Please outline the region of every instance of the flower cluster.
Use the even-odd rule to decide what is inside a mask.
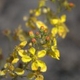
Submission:
[[[66,15],[63,14],[60,16],[57,15],[61,12],[61,9],[65,9],[70,10],[73,6],[74,8],[74,4],[72,3],[68,3],[68,1],[66,0],[58,0],[60,1],[54,0],[50,0],[53,3],[58,3],[59,8],[58,8],[57,12],[54,13],[50,8],[46,6],[46,2],[49,1],[49,0],[40,0],[38,8],[34,9],[35,10],[30,10],[30,15],[26,23],[26,27],[27,26],[29,27],[33,29],[27,32],[24,31],[21,27],[20,25],[14,32],[14,35],[11,37],[16,40],[17,38],[20,42],[20,44],[15,47],[13,51],[7,59],[5,65],[4,63],[4,67],[0,70],[0,75],[1,77],[5,77],[5,79],[8,75],[14,79],[19,77],[24,78],[22,77],[27,77],[28,79],[43,80],[44,80],[44,78],[42,74],[40,73],[45,72],[47,71],[47,67],[46,63],[41,59],[47,56],[51,57],[55,59],[60,60],[60,52],[57,47],[57,39],[58,37],[65,38],[66,35],[69,31],[66,25],[65,24],[66,19]],[[46,21],[42,22],[39,18],[40,16],[44,15],[46,17]],[[10,37],[10,35],[11,31],[5,31],[2,33],[6,34],[6,32],[8,37],[8,33]],[[48,25],[53,27],[50,29],[48,26]],[[28,18],[24,18],[25,21]],[[35,32],[34,30],[35,28]]]

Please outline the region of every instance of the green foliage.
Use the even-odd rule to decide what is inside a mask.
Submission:
[[[66,19],[66,15],[61,13],[64,10],[70,10],[75,5],[72,3],[70,3],[66,0],[39,0],[39,4],[37,8],[33,10],[30,10],[30,14],[28,18],[24,17],[24,20],[28,19],[27,20],[25,24],[27,27],[31,29],[31,31],[25,32],[20,26],[16,29],[14,34],[11,38],[15,40],[17,40],[17,38],[20,42],[20,44],[16,46],[15,47],[13,51],[7,59],[2,70],[0,70],[0,76],[5,78],[7,77],[7,73],[11,78],[12,76],[12,79],[16,79],[17,77],[21,77],[21,78],[25,77],[29,80],[29,79],[40,80],[44,80],[44,78],[42,74],[40,73],[48,71],[47,70],[47,66],[46,63],[41,59],[47,56],[49,56],[55,59],[60,60],[60,53],[57,47],[57,39],[58,37],[65,38],[66,35],[69,31],[65,23]],[[56,4],[57,8],[56,12],[55,13],[52,9],[45,4],[48,2],[52,2],[50,3]],[[10,37],[10,32],[9,30],[2,32],[8,37]],[[45,17],[44,21],[42,21],[38,18],[42,16],[46,16]],[[53,28],[49,29],[48,25],[52,27]],[[35,33],[34,31],[35,29]]]

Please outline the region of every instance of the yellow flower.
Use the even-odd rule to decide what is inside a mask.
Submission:
[[[22,50],[22,49],[18,51],[19,56],[21,57],[22,62],[26,63],[32,61],[32,65],[31,66],[32,70],[38,70],[39,66],[40,67],[40,71],[43,72],[45,72],[47,70],[47,66],[46,65],[43,61],[37,59],[40,58],[41,58],[45,56],[46,55],[46,51],[45,50],[35,51],[37,50],[33,47],[32,46],[29,50],[29,52],[31,55],[32,56],[28,56],[26,52],[24,51],[26,50]],[[37,52],[37,53],[36,54],[36,52]]]
[[[45,72],[47,70],[47,66],[46,65],[43,61],[37,59],[40,58],[41,58],[45,56],[46,55],[46,51],[45,50],[41,50],[37,52],[37,55],[36,53],[36,49],[32,47],[29,49],[30,54],[32,54],[32,58],[31,56],[33,62],[32,63],[31,67],[33,71],[34,70],[38,70],[39,66],[40,67],[40,71],[43,72]]]
[[[26,63],[32,61],[32,65],[31,66],[32,70],[38,70],[39,66],[41,69],[40,70],[41,72],[45,72],[47,70],[47,66],[46,65],[43,61],[37,59],[40,58],[41,58],[45,56],[46,55],[46,51],[45,50],[35,51],[37,50],[33,47],[32,46],[29,50],[29,52],[31,55],[32,56],[28,56],[26,52],[25,51],[25,50],[20,49],[18,52],[18,53],[21,58],[22,62]],[[37,53],[36,54],[36,52],[37,52]]]
[[[68,31],[69,33],[69,31],[65,24],[62,24],[62,25],[58,27],[58,33],[60,37],[65,38],[65,37],[67,33]]]
[[[36,24],[39,29],[43,26],[44,28],[44,30],[48,28],[42,21],[36,21]]]
[[[47,66],[46,65],[43,61],[37,59],[40,58],[41,58],[45,56],[46,55],[46,51],[45,50],[41,50],[37,52],[37,55],[36,53],[36,49],[32,47],[32,48],[29,49],[29,51],[32,55],[32,59],[33,61],[31,66],[32,70],[38,70],[39,66],[40,67],[40,71],[43,72],[45,72],[47,70]]]
[[[66,15],[62,15],[60,19],[59,18],[51,19],[50,20],[51,24],[55,25],[58,24],[64,23],[66,20]]]
[[[69,33],[69,31],[65,24],[60,25],[62,26],[58,26],[58,28],[56,27],[52,28],[51,33],[53,37],[56,37],[57,33],[60,37],[64,38],[65,38],[65,37],[67,33],[68,31]]]
[[[26,63],[31,61],[31,58],[26,54],[25,50],[20,49],[18,52],[18,53],[21,58],[22,62]]]

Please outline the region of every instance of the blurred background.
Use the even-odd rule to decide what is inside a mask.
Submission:
[[[80,80],[80,0],[69,0],[69,1],[74,3],[76,6],[72,11],[66,12],[67,16],[67,21],[66,23],[70,31],[67,35],[68,36],[64,39],[59,39],[58,42],[58,47],[61,53],[61,57],[60,61],[55,60],[50,58],[50,59],[45,58],[44,61],[45,59],[47,66],[48,64],[48,70],[45,74],[44,72],[45,80]],[[4,57],[6,58],[9,55],[7,55],[10,51],[9,45],[10,43],[6,37],[2,35],[2,30],[7,29],[12,29],[10,30],[14,31],[14,29],[18,27],[19,24],[24,24],[23,17],[24,16],[26,16],[29,12],[30,9],[32,9],[36,8],[37,4],[37,1],[39,0],[0,0],[0,46],[3,50]],[[53,5],[51,5],[53,9],[55,9]],[[13,43],[13,45],[14,47],[16,43]],[[6,80],[10,80],[8,79],[3,79]]]

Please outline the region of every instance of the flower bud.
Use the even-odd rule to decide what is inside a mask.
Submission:
[[[43,13],[47,13],[48,12],[47,8],[43,8]]]
[[[70,8],[71,7],[72,7],[76,6],[72,3],[69,3]]]
[[[33,37],[32,42],[35,43],[36,41],[35,37],[34,39]]]
[[[44,32],[47,33],[48,31],[48,29],[45,29]]]
[[[46,40],[49,41],[50,39],[50,37],[48,36],[46,36]]]
[[[40,30],[44,31],[44,29],[45,29],[43,25],[42,27],[41,25]]]
[[[41,33],[37,32],[36,31],[36,35],[39,35]]]
[[[33,38],[34,36],[34,35],[33,31],[29,31],[29,36]]]
[[[2,31],[3,35],[8,36],[10,35],[11,31],[8,29],[6,29]]]
[[[31,41],[29,44],[30,48],[32,45]]]

